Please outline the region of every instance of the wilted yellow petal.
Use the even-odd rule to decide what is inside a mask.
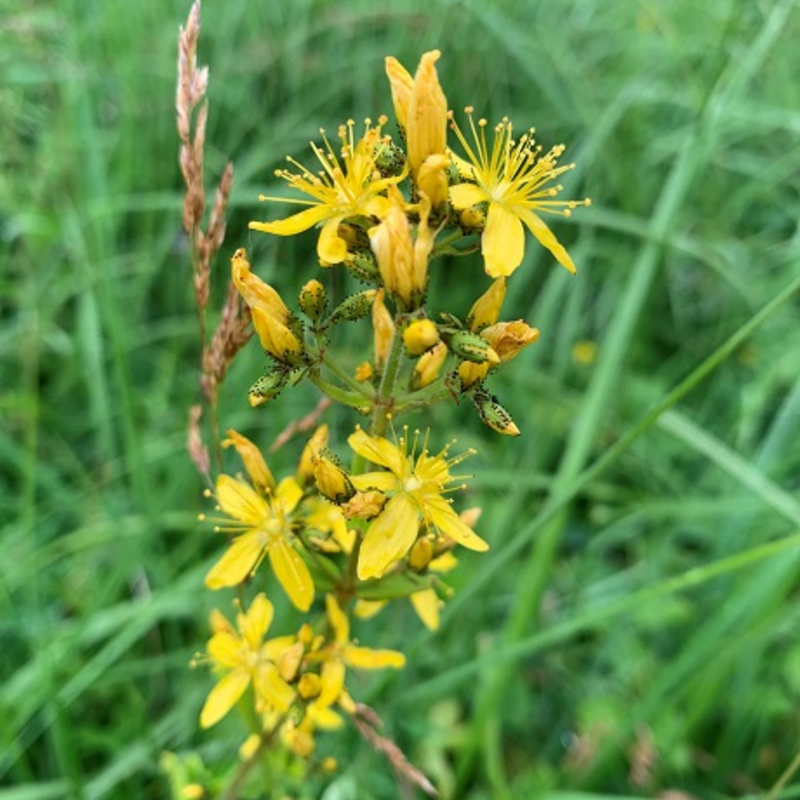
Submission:
[[[402,558],[408,551],[417,537],[419,521],[419,512],[416,504],[406,493],[400,493],[390,499],[379,516],[372,521],[362,544],[357,567],[358,577],[362,580],[380,577],[396,561]]]
[[[409,104],[414,84],[412,77],[396,58],[390,56],[385,59],[386,74],[389,79],[396,120],[401,128],[406,129]]]
[[[347,253],[347,245],[345,241],[338,236],[338,229],[342,218],[335,218],[328,221],[321,229],[317,247],[317,253],[323,266],[331,265],[340,263],[345,260]]]
[[[271,542],[268,552],[271,566],[273,571],[292,602],[300,611],[308,611],[314,598],[314,585],[308,568],[304,561],[286,540],[282,538],[277,538]]]
[[[200,727],[208,728],[214,725],[226,715],[244,693],[250,682],[250,677],[245,669],[241,668],[229,673],[220,680],[209,694],[200,715]]]

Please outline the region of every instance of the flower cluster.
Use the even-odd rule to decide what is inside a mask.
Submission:
[[[391,601],[409,599],[426,628],[437,629],[441,607],[452,592],[442,577],[456,566],[456,549],[484,552],[490,546],[474,529],[480,509],[455,510],[452,494],[467,488],[459,467],[472,451],[451,455],[454,441],[435,446],[430,431],[399,427],[398,416],[439,403],[471,401],[483,423],[500,434],[519,436],[520,430],[487,386],[493,375],[540,336],[525,320],[501,320],[502,305],[525,252],[525,228],[570,272],[576,272],[572,259],[542,219],[543,214],[565,215],[590,201],[560,200],[557,179],[574,165],[559,165],[563,145],[544,151],[531,129],[514,139],[512,123],[505,118],[487,134],[487,123],[467,108],[468,135],[462,131],[439,83],[436,67],[440,52],[424,53],[414,77],[394,58],[385,59],[397,132],[393,138],[384,115],[358,129],[352,119],[339,127],[336,147],[322,130],[322,145],[312,144],[314,168],[292,158],[275,174],[297,195],[290,199],[262,196],[261,200],[299,205],[302,209],[284,219],[250,222],[251,230],[287,237],[318,227],[317,258],[327,273],[336,266],[361,285],[335,305],[319,277],[306,276],[293,304],[255,273],[244,248],[232,257],[232,280],[270,364],[248,391],[251,406],[263,406],[306,379],[326,396],[360,414],[362,422],[343,432],[320,425],[306,443],[294,473],[277,480],[256,443],[232,429],[221,444],[236,451],[245,473],[220,474],[207,494],[216,500],[215,526],[228,540],[204,579],[209,590],[258,586],[258,592],[232,625],[218,610],[211,615],[212,634],[204,658],[219,676],[199,716],[202,728],[212,727],[246,697],[255,729],[242,751],[249,764],[262,750],[282,742],[294,754],[306,759],[315,751],[317,732],[339,727],[359,710],[346,685],[347,669],[402,668],[403,653],[359,646],[350,639],[351,618],[369,618]],[[467,257],[480,251],[487,278],[477,272],[474,282],[482,285],[468,310],[430,309],[448,298],[430,298],[429,277],[439,256]],[[275,582],[304,620],[296,632],[267,639],[274,609],[267,597]],[[369,351],[352,356],[352,348],[338,348],[340,326],[369,325]]]

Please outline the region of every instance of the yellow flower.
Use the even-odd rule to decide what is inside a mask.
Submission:
[[[533,137],[533,128],[514,141],[512,123],[506,118],[496,126],[493,144],[490,151],[485,132],[486,121],[482,119],[475,124],[472,117],[472,108],[466,108],[474,141],[472,147],[454,120],[451,125],[467,156],[467,160],[453,156],[460,173],[467,181],[450,188],[450,199],[457,211],[488,202],[488,210],[482,238],[482,248],[486,272],[493,277],[511,275],[521,263],[524,253],[524,238],[523,223],[543,246],[571,273],[577,272],[568,253],[535,211],[568,216],[577,205],[589,205],[591,201],[554,200],[562,187],[551,183],[561,174],[573,168],[573,164],[558,166],[558,160],[566,148],[560,144],[544,154]]]
[[[359,427],[347,440],[354,451],[369,461],[386,468],[386,472],[373,472],[351,477],[354,486],[361,491],[376,489],[390,497],[382,511],[370,524],[361,547],[357,569],[358,577],[363,580],[380,577],[396,561],[404,557],[416,540],[421,522],[435,531],[448,536],[469,549],[484,551],[488,549],[488,544],[463,523],[443,494],[457,478],[450,474],[450,468],[468,456],[470,452],[447,460],[447,445],[438,455],[429,455],[427,448],[427,436],[420,453],[416,453],[418,440],[415,435],[411,454],[405,436],[401,438],[398,446],[384,438],[368,435]]]
[[[212,625],[214,632],[207,646],[208,657],[215,669],[223,674],[208,696],[200,715],[200,725],[204,728],[211,727],[226,715],[252,682],[258,698],[282,712],[287,710],[294,699],[296,693],[281,677],[272,658],[274,649],[264,639],[273,617],[273,607],[264,594],[260,592],[254,599],[247,612],[238,612],[236,630],[218,610],[212,613]]]
[[[338,233],[339,224],[347,219],[361,217],[382,217],[388,202],[382,194],[388,187],[405,179],[405,173],[382,179],[376,167],[376,160],[389,138],[382,136],[381,129],[386,120],[382,117],[374,128],[367,119],[363,137],[356,142],[354,132],[355,123],[351,120],[338,131],[342,146],[338,155],[322,131],[325,148],[312,143],[311,146],[322,167],[321,174],[316,174],[292,158],[286,160],[300,171],[295,174],[286,169],[276,171],[276,175],[286,180],[290,187],[314,199],[306,200],[260,196],[260,200],[295,203],[309,207],[283,220],[271,222],[249,222],[250,229],[284,236],[295,235],[323,222],[317,249],[322,265],[327,266],[343,262],[347,255],[347,243]]]
[[[429,351],[424,353],[419,359],[412,374],[411,381],[411,388],[415,390],[423,388],[429,385],[438,378],[440,374],[448,355],[448,349],[445,343],[440,342]]]
[[[303,490],[294,478],[284,478],[273,491],[257,485],[260,491],[243,481],[221,474],[216,482],[216,498],[222,511],[233,520],[219,530],[240,533],[231,542],[226,552],[206,576],[205,583],[211,590],[238,585],[254,572],[267,554],[273,571],[294,605],[301,610],[307,611],[314,598],[314,587],[308,567],[294,548],[297,539],[292,532],[292,514],[303,495]],[[249,470],[251,465],[245,460],[245,467]]]

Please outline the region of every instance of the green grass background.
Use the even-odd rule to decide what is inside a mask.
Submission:
[[[286,153],[304,156],[319,128],[392,111],[382,61],[391,52],[412,70],[422,50],[441,48],[440,76],[453,109],[471,104],[491,122],[509,114],[519,129],[535,124],[544,143],[566,142],[578,168],[566,180],[566,194],[592,197],[595,205],[553,225],[580,267],[574,280],[533,243],[511,283],[507,313],[541,327],[542,339],[493,382],[524,434],[517,440],[489,436],[467,409],[440,408],[434,414],[436,436],[478,447],[468,502],[485,508],[479,529],[493,545],[487,556],[466,555],[454,580],[458,590],[437,636],[426,635],[407,607],[390,610],[359,629],[364,643],[407,647],[409,666],[401,673],[355,687],[387,719],[387,730],[451,799],[650,797],[672,789],[703,798],[757,796],[773,786],[798,752],[800,681],[798,607],[800,364],[800,105],[798,4],[790,0],[675,0],[669,3],[586,0],[416,0],[384,2],[206,0],[199,60],[211,68],[207,163],[208,191],[229,157],[237,168],[228,236],[215,268],[222,278],[234,247],[247,246],[261,274],[289,295],[314,273],[313,235],[296,242],[249,234],[245,223],[264,214],[255,197],[275,184],[272,171]],[[167,798],[159,753],[197,749],[209,762],[238,746],[243,730],[234,718],[214,734],[199,734],[195,720],[212,678],[186,665],[205,640],[210,598],[201,577],[220,545],[194,517],[204,506],[200,481],[184,450],[187,407],[197,399],[197,340],[186,245],[180,226],[181,188],[173,107],[177,27],[187,17],[189,2],[2,0],[0,15],[0,800]],[[223,421],[268,444],[287,423],[316,403],[312,392],[288,393],[266,410],[250,411],[244,393],[264,361],[254,344],[236,362],[222,396]],[[383,758],[349,733],[319,741],[342,765],[326,800],[402,797]],[[462,313],[487,281],[475,261],[437,264],[432,288]],[[597,363],[581,366],[570,355],[574,341],[597,342]],[[643,781],[631,775],[631,763],[649,744],[655,757]],[[301,445],[295,441],[275,456],[275,470],[292,469]],[[800,778],[789,778],[782,796],[798,796]],[[330,415],[341,446],[346,416]],[[276,625],[292,622],[283,605]]]

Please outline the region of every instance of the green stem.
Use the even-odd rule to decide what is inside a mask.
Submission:
[[[387,415],[393,409],[395,400],[394,395],[399,370],[403,360],[404,349],[401,336],[396,330],[375,400],[370,428],[370,434],[374,436],[381,436],[385,433],[387,426]]]
[[[371,400],[371,396],[359,386],[359,393],[348,391],[327,381],[313,371],[313,370],[308,373],[309,379],[321,390],[335,401],[353,408],[364,408]]]

